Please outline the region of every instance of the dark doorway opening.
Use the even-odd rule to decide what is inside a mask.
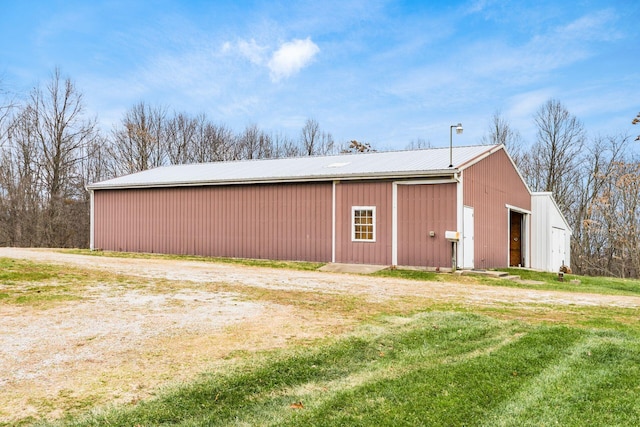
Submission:
[[[522,238],[523,220],[524,214],[510,210],[510,229],[509,233],[510,237],[510,258],[509,265],[513,267],[524,266],[522,255]]]

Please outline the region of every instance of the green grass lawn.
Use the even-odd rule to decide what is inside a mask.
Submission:
[[[558,274],[515,268],[498,270],[520,277],[525,280],[533,280],[543,283],[537,284],[520,283],[516,281],[480,275],[474,276],[460,276],[448,273],[438,273],[425,271],[407,270],[383,270],[373,275],[381,277],[395,277],[413,280],[458,283],[474,283],[497,286],[503,286],[528,289],[553,290],[575,292],[580,292],[616,295],[640,295],[640,280],[605,277],[594,277],[565,274],[563,282],[558,280]]]
[[[600,277],[582,276],[570,274],[565,274],[562,282],[558,280],[558,274],[521,269],[500,269],[514,275],[518,275],[523,279],[535,280],[544,282],[543,289],[549,289],[599,293],[625,295],[640,295],[640,280],[609,277]],[[580,283],[571,283],[572,280]]]
[[[80,270],[64,269],[57,266],[7,258],[0,258],[0,302],[7,304],[47,306],[52,303],[80,299],[75,289],[82,286],[90,280],[90,275]],[[50,285],[55,282],[55,286]]]
[[[96,410],[83,414],[74,413],[54,422],[38,421],[35,425],[62,426],[508,426],[640,426],[640,324],[637,309],[608,307],[496,304],[489,307],[452,303],[436,305],[418,302],[404,308],[376,305],[348,335],[326,337],[320,341],[300,343],[279,350],[246,354],[217,372],[204,372],[197,380],[158,391],[153,399]],[[603,278],[580,278],[580,285],[556,281],[557,275],[516,270],[521,277],[545,283],[532,286],[502,280],[420,272],[388,271],[377,275],[425,280],[448,281],[541,289],[629,295],[640,294],[640,281]],[[50,282],[77,283],[95,279],[81,272],[22,261],[0,259],[0,281],[10,290],[15,282],[29,295],[30,283]],[[322,303],[338,310],[355,311],[360,307],[338,306],[338,296],[324,295]],[[263,292],[253,297],[278,301],[278,296]],[[300,292],[295,298],[313,297]]]
[[[64,420],[61,424],[73,426],[144,426],[167,425],[194,426],[210,425],[228,426],[436,426],[531,426],[640,425],[640,344],[637,331],[624,333],[604,330],[497,320],[487,316],[470,313],[436,311],[400,319],[389,317],[362,327],[357,334],[314,347],[292,349],[269,354],[258,362],[252,361],[230,372],[204,374],[200,380],[165,392],[157,398],[128,407],[113,408],[78,418]]]

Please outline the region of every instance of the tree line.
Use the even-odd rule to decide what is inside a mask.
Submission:
[[[332,154],[336,153],[372,151],[372,145],[354,140],[339,144],[312,119],[307,119],[297,138],[266,132],[253,123],[237,133],[223,124],[215,123],[204,114],[196,115],[170,111],[165,107],[139,102],[124,113],[122,119],[108,132],[100,129],[96,119],[87,115],[82,94],[71,79],[65,77],[56,69],[46,84],[37,86],[21,99],[4,92],[0,104],[0,245],[31,247],[87,247],[89,242],[89,220],[90,200],[86,184],[163,165]],[[640,275],[640,168],[637,156],[629,154],[630,136],[600,136],[589,139],[581,122],[566,109],[560,101],[551,99],[542,105],[533,117],[537,130],[536,141],[528,148],[519,133],[498,112],[492,117],[490,128],[481,141],[485,144],[501,143],[505,145],[532,191],[552,191],[561,209],[572,227],[572,268],[578,273],[627,277]],[[410,144],[407,148],[424,148],[430,144],[421,140]]]
[[[589,138],[580,120],[569,112],[559,100],[551,99],[540,106],[533,117],[537,130],[535,142],[527,149],[519,133],[498,113],[494,114],[489,131],[484,138],[485,143],[504,143],[531,191],[544,191],[551,192],[572,229],[571,250],[571,266],[574,272],[581,274],[623,277],[640,277],[640,162],[631,137],[623,134],[604,136],[600,135]]]
[[[164,165],[328,154],[355,150],[346,144],[336,144],[331,134],[322,130],[315,119],[307,119],[298,139],[266,132],[253,123],[237,133],[224,125],[214,123],[203,114],[195,116],[180,112],[169,112],[167,108],[139,102],[125,112],[121,121],[108,133],[100,129],[96,119],[87,115],[82,94],[71,79],[63,77],[57,68],[47,83],[31,90],[25,99],[19,100],[4,93],[0,103],[0,245],[30,247],[87,247],[89,242],[89,195],[85,188],[87,184]]]

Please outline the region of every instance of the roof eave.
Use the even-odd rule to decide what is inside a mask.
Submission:
[[[396,172],[343,175],[322,175],[299,177],[301,176],[283,177],[275,179],[262,178],[235,180],[222,180],[178,181],[149,183],[127,184],[90,184],[86,186],[87,190],[129,189],[181,187],[200,186],[237,185],[248,184],[269,184],[303,182],[344,181],[361,180],[388,179],[403,179],[421,177],[429,177],[429,178],[454,175],[460,171],[456,168],[448,168],[439,170],[421,171]]]

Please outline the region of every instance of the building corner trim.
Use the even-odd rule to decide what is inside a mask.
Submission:
[[[336,187],[337,181],[333,181],[332,184],[332,237],[331,246],[332,244],[331,251],[331,262],[334,263],[336,262]]]
[[[94,203],[94,190],[90,190],[90,238],[89,247],[92,252],[95,248],[94,237],[94,231],[95,223],[94,218],[95,214]]]
[[[398,186],[397,182],[393,182],[392,185],[392,236],[391,259],[393,267],[398,265],[398,215],[397,200]]]

